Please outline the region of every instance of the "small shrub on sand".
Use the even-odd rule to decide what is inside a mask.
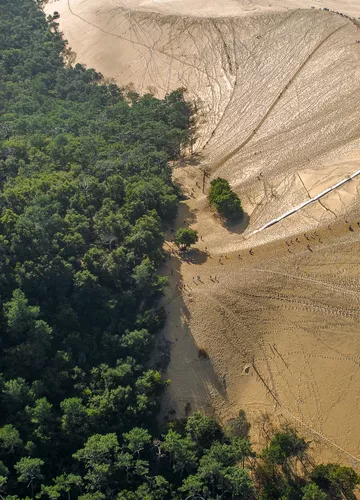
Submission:
[[[239,197],[231,189],[227,180],[219,177],[211,181],[211,185],[208,197],[209,202],[217,211],[220,216],[231,222],[240,221],[243,217],[244,214]]]
[[[198,235],[197,231],[190,228],[181,228],[177,230],[177,231],[174,238],[174,241],[177,246],[182,249],[185,250],[190,246],[198,241]]]

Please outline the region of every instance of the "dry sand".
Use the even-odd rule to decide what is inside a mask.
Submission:
[[[178,223],[183,226],[186,215],[203,237],[193,254],[196,264],[183,262],[172,278],[172,301],[168,304],[169,320],[166,334],[172,343],[172,355],[168,373],[173,382],[168,392],[167,409],[175,408],[178,416],[184,415],[186,403],[190,403],[192,409],[201,407],[210,412],[214,409],[224,422],[242,407],[255,427],[253,439],[258,440],[265,413],[278,422],[290,421],[316,443],[315,450],[318,459],[339,461],[358,468],[360,464],[358,418],[360,407],[358,386],[360,382],[359,311],[360,294],[358,253],[360,213],[353,212],[347,224],[343,218],[317,229],[295,235],[287,239],[261,245],[252,244],[252,238],[241,243],[241,234],[230,234],[238,243],[231,253],[220,252],[218,222],[207,209],[196,210],[203,197],[200,189],[194,184],[196,198],[185,201]],[[266,231],[291,234],[293,225],[301,224],[303,218],[316,219],[323,211],[322,207],[311,207]],[[210,356],[209,361],[198,359],[198,347],[205,348]],[[181,170],[181,177],[192,176],[193,166]],[[181,279],[187,287],[181,291],[173,287]],[[168,265],[167,273],[174,262],[174,257]],[[254,256],[249,254],[249,244],[253,250]]]
[[[194,264],[173,257],[162,272],[169,274],[174,269],[166,299],[168,322],[164,333],[172,347],[168,376],[173,380],[164,400],[163,416],[173,407],[178,417],[184,414],[186,404],[215,413],[224,421],[244,407],[253,424],[255,441],[260,439],[266,413],[273,422],[289,421],[314,440],[317,457],[360,466],[360,434],[358,426],[360,373],[359,310],[360,296],[358,246],[360,238],[359,180],[354,180],[277,225],[253,236],[253,231],[360,168],[360,43],[360,32],[354,22],[338,14],[317,10],[325,6],[359,18],[360,1],[350,1],[260,0],[192,1],[61,0],[47,4],[47,12],[60,11],[61,27],[77,55],[77,60],[93,67],[122,85],[132,84],[139,91],[155,90],[159,96],[181,85],[197,106],[197,128],[194,149],[199,162],[174,169],[174,177],[189,197],[181,205],[177,226],[192,225],[202,237],[193,252]],[[226,229],[210,210],[205,199],[210,179],[219,175],[227,178],[242,200],[247,216],[244,224]],[[198,359],[198,346],[208,350],[209,360]],[[203,169],[210,174],[202,190]],[[177,287],[180,279],[186,283],[185,291]]]

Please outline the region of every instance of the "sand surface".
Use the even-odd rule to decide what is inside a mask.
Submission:
[[[164,398],[163,417],[173,408],[179,417],[184,415],[186,404],[212,412],[225,421],[243,407],[253,425],[253,440],[260,441],[267,414],[272,422],[290,421],[313,439],[316,457],[360,466],[360,437],[358,418],[360,407],[359,247],[360,237],[359,179],[353,180],[275,226],[253,236],[253,231],[360,169],[360,42],[360,32],[355,22],[339,14],[318,10],[325,7],[359,18],[359,1],[212,0],[204,1],[57,0],[46,5],[47,12],[59,11],[61,28],[76,53],[76,60],[94,68],[123,85],[129,85],[141,92],[151,91],[160,96],[181,85],[187,89],[187,97],[196,104],[196,129],[192,160],[174,169],[174,177],[188,198],[181,203],[177,226],[190,226],[198,230],[201,238],[187,261],[174,255],[163,270],[172,280],[165,299],[169,317],[164,334],[171,345],[171,358],[167,375],[173,381]],[[206,197],[210,179],[219,175],[227,178],[241,199],[246,213],[245,223],[225,228],[209,208]],[[198,347],[207,349],[209,360],[198,358]],[[179,281],[185,282],[185,289],[179,290]],[[166,248],[172,246],[170,232]]]
[[[261,439],[261,431],[266,414],[275,422],[290,421],[314,442],[314,449],[318,459],[339,461],[358,468],[360,464],[358,423],[360,374],[359,319],[360,294],[358,252],[360,237],[360,212],[355,210],[348,219],[338,217],[325,226],[319,224],[317,229],[295,235],[292,230],[306,218],[319,221],[324,210],[320,207],[309,207],[266,232],[292,234],[288,239],[280,239],[274,234],[269,236],[271,243],[255,244],[251,238],[241,241],[242,234],[233,233],[232,251],[221,252],[221,231],[216,231],[217,221],[207,209],[196,210],[203,201],[203,194],[194,181],[195,197],[185,201],[177,223],[182,227],[185,220],[200,232],[202,239],[190,255],[196,263],[173,257],[164,271],[168,274],[174,265],[171,294],[167,296],[169,317],[166,334],[172,343],[172,355],[168,372],[173,384],[168,391],[165,411],[175,408],[178,416],[183,416],[188,402],[193,410],[199,407],[219,415],[224,422],[243,407],[254,426],[253,440]],[[193,166],[175,173],[182,179],[196,177]],[[206,348],[210,360],[198,359],[198,348]],[[174,287],[181,280],[187,285],[182,290]],[[346,189],[352,191],[358,187],[349,185]],[[249,244],[254,253],[250,255]]]
[[[84,14],[87,20],[94,16],[95,24],[100,25],[102,21],[101,17],[105,12],[112,11],[115,15],[121,10],[165,13],[165,14],[195,17],[215,17],[242,16],[256,13],[293,10],[298,9],[327,9],[337,11],[356,18],[360,17],[360,6],[358,0],[220,0],[104,0],[49,0],[46,11],[51,14],[55,9],[66,15],[66,10],[74,9],[74,16]]]

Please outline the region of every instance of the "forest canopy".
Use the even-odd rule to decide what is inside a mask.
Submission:
[[[159,100],[150,94],[141,96],[134,92],[124,92],[112,83],[106,83],[102,75],[79,64],[68,65],[70,51],[59,30],[56,15],[47,19],[34,0],[0,0],[0,461],[0,497],[9,500],[33,498],[96,500],[151,500],[193,498],[222,499],[238,498],[245,499],[350,498],[359,478],[352,468],[320,465],[306,474],[295,474],[305,460],[308,444],[291,429],[275,435],[262,453],[255,454],[249,440],[249,426],[242,415],[223,430],[215,420],[197,412],[185,421],[173,421],[160,428],[156,421],[161,391],[166,384],[159,370],[148,363],[155,333],[163,326],[165,317],[158,301],[168,281],[156,272],[164,257],[164,228],[176,216],[179,194],[171,179],[169,160],[176,159],[189,140],[190,107],[179,89]]]

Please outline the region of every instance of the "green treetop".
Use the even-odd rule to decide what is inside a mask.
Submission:
[[[179,228],[176,233],[174,240],[176,245],[180,248],[184,250],[185,250],[193,244],[195,244],[198,240],[198,235],[197,231],[190,228]]]
[[[219,177],[212,180],[208,198],[209,202],[217,211],[220,216],[230,222],[238,221],[242,219],[243,215],[243,211],[239,197],[231,189],[228,181]]]

